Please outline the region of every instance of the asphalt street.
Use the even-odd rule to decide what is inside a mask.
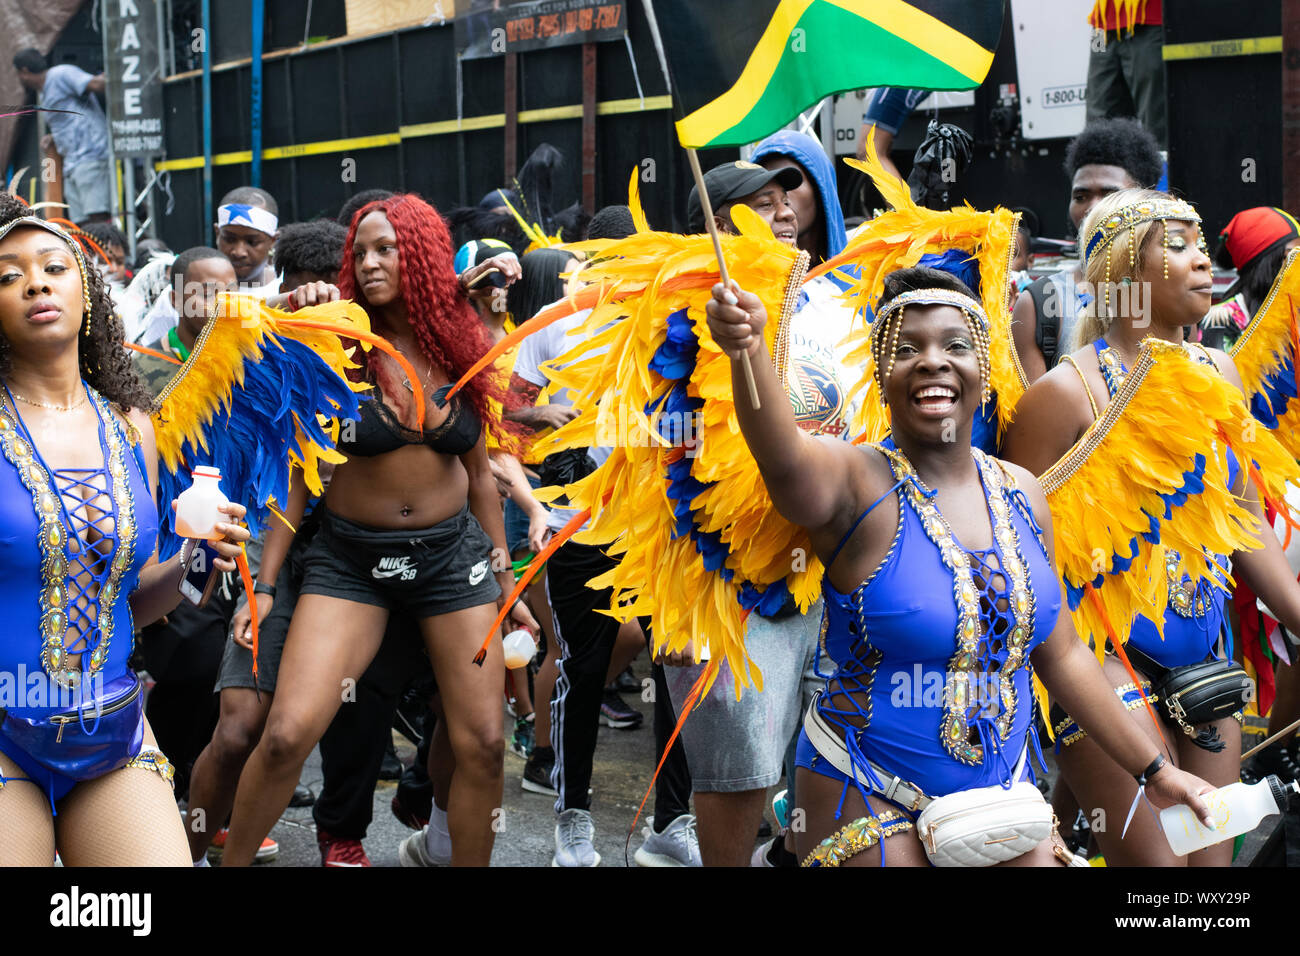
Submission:
[[[653,706],[635,694],[623,694],[624,700],[644,715],[640,729],[620,730],[600,726],[594,764],[592,810],[596,829],[595,845],[603,867],[635,865],[632,855],[640,844],[646,821],[643,817],[629,843],[628,832],[654,770],[654,741],[651,723]],[[525,791],[520,786],[524,762],[502,743],[506,751],[503,811],[492,857],[492,866],[550,866],[554,847],[554,798]],[[412,831],[395,819],[390,806],[397,782],[379,781],[373,800],[373,819],[362,845],[374,866],[398,867],[398,846]],[[277,858],[257,865],[261,867],[321,866],[311,808],[288,808],[271,833],[281,846]],[[1247,835],[1234,865],[1246,865],[1266,839],[1277,818],[1269,818],[1261,828]],[[319,752],[314,749],[300,780],[318,794],[322,783]],[[415,759],[415,749],[405,738],[394,731],[395,748],[404,765]],[[632,666],[638,680],[649,675],[644,654]],[[1051,782],[1056,777],[1050,742],[1043,744]],[[506,714],[507,734],[514,721]],[[646,802],[647,812],[653,812],[653,799]],[[1260,739],[1247,736],[1248,746]]]
[[[625,701],[644,715],[643,725],[636,730],[619,730],[601,726],[594,760],[592,809],[596,830],[595,845],[603,866],[624,866],[625,843],[637,808],[650,783],[655,764],[651,704],[630,693],[623,695]],[[525,761],[506,749],[503,811],[492,858],[492,866],[550,866],[554,847],[554,797],[523,791],[520,784]],[[412,832],[394,817],[390,806],[397,782],[380,781],[375,790],[373,819],[362,845],[374,866],[398,866],[398,844]],[[259,866],[321,866],[311,808],[288,808],[270,835],[281,845],[278,857]],[[303,770],[301,781],[318,794],[322,783],[319,754],[315,749]],[[415,749],[405,737],[393,733],[398,756],[407,765],[415,758]],[[626,851],[628,864],[641,841],[644,818]],[[632,666],[639,680],[650,675],[644,655]],[[513,729],[513,720],[506,714],[507,733]],[[647,812],[653,812],[653,799],[647,802]]]

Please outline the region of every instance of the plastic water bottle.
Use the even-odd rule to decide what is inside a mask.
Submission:
[[[177,535],[187,538],[214,540],[219,539],[223,536],[213,526],[225,516],[218,509],[229,501],[218,485],[222,474],[216,467],[200,466],[193,470],[194,483],[177,498],[177,508],[174,523]]]
[[[1188,806],[1179,804],[1160,811],[1160,822],[1173,852],[1180,857],[1255,829],[1264,817],[1285,811],[1291,796],[1300,792],[1298,783],[1283,784],[1277,776],[1269,775],[1264,780],[1252,785],[1238,782],[1203,795],[1215,823],[1215,830],[1207,829]]]
[[[508,633],[503,640],[505,663],[506,669],[515,669],[523,667],[529,663],[536,654],[537,648],[531,633],[526,629],[521,628]]]

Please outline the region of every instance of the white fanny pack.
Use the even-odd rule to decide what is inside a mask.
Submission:
[[[817,752],[848,778],[854,779],[891,802],[920,813],[915,828],[932,864],[938,867],[985,867],[1021,856],[1049,838],[1056,823],[1055,815],[1034,783],[1022,780],[1008,789],[998,786],[970,789],[935,798],[925,795],[919,788],[868,762],[884,786],[875,786],[854,766],[841,738],[827,724],[817,710],[819,691],[805,715],[804,729]],[[1069,866],[1088,866],[1087,861],[1053,840],[1054,852]],[[1027,759],[1027,747],[1022,753],[1012,777],[1018,779]]]

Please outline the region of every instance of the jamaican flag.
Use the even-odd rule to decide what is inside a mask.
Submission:
[[[988,73],[1001,30],[1004,0],[707,0],[655,0],[654,8],[670,68],[680,143],[689,148],[736,146],[762,139],[818,100],[837,92],[877,86],[949,90],[977,88]]]

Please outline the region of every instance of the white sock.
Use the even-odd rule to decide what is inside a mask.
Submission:
[[[210,863],[205,853],[199,860],[193,862],[193,867],[198,868],[210,867]]]
[[[451,856],[452,848],[451,840],[447,823],[447,813],[435,804],[431,802],[431,812],[429,824],[426,830],[426,848],[430,856],[438,858],[447,858]]]

